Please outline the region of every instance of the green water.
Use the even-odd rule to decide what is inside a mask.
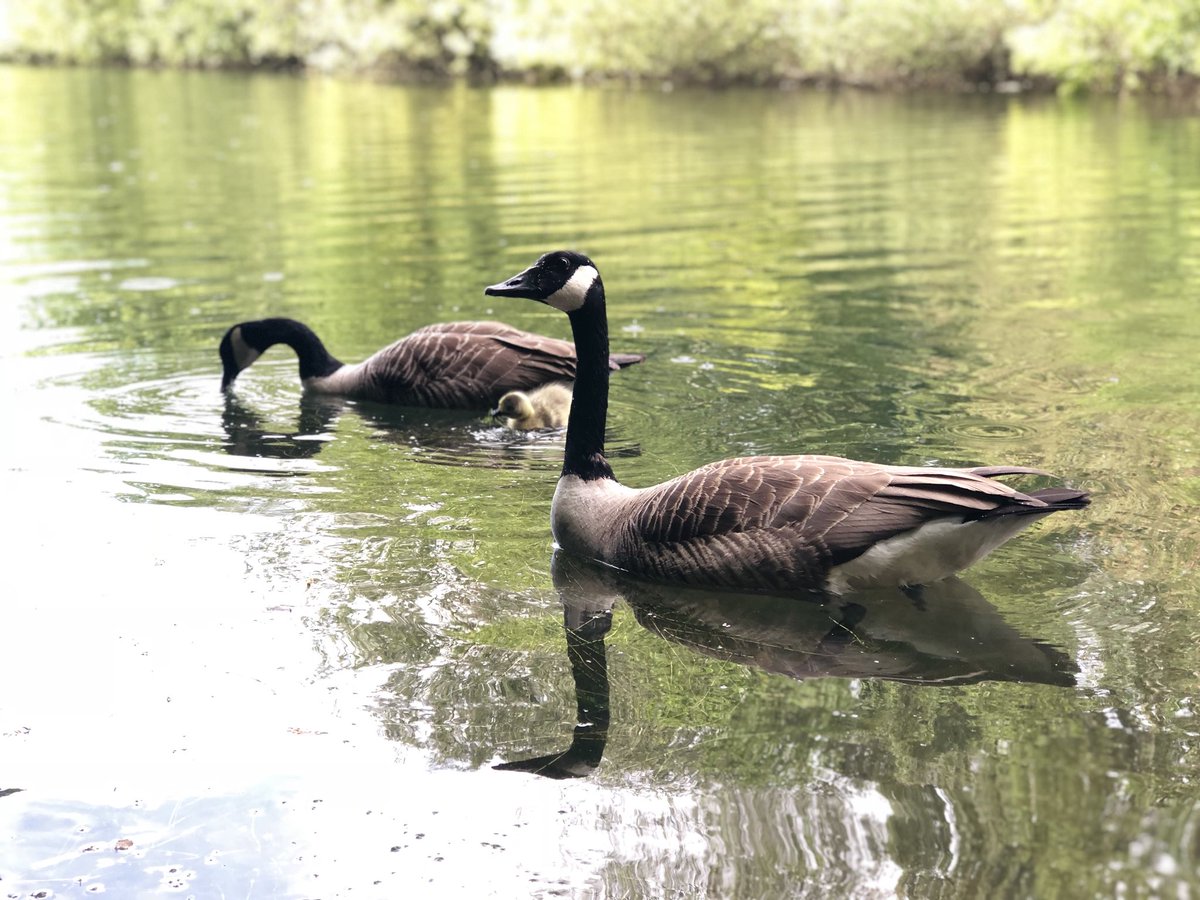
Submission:
[[[0,848],[0,896],[153,895],[268,897],[1189,897],[1200,887],[1200,571],[1200,311],[1200,119],[1169,109],[1112,101],[789,93],[422,88],[267,76],[0,68],[0,344],[5,582],[0,612],[0,793]],[[349,362],[428,322],[483,317],[566,337],[565,317],[532,303],[484,298],[481,290],[559,245],[585,249],[604,272],[614,348],[647,354],[647,362],[613,377],[609,446],[618,477],[639,487],[730,454],[825,452],[900,464],[1028,464],[1095,492],[1092,508],[1050,518],[918,604],[899,594],[858,598],[857,608],[646,588],[551,560],[548,518],[562,435],[515,436],[476,416],[302,400],[293,355],[273,349],[222,396],[216,342],[233,322],[275,314],[303,319]],[[492,767],[567,749],[580,777],[557,780]]]

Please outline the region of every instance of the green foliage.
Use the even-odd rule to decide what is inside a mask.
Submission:
[[[382,71],[404,78],[490,75],[498,71],[534,78],[629,78],[700,84],[765,83],[810,80],[838,83],[975,85],[1024,78],[1076,87],[1128,90],[1193,79],[1200,70],[1200,0],[884,0],[695,0],[666,0],[652,5],[628,0],[450,0],[429,4],[416,0],[49,0],[16,6],[10,13],[12,57],[79,63],[127,62],[140,65],[215,66],[297,65],[327,71]]]
[[[26,58],[56,60],[86,63],[121,61],[126,58],[126,50],[130,37],[130,28],[137,16],[138,0],[112,0],[96,3],[85,0],[55,0],[46,3],[14,5],[9,11],[13,43],[19,55]]]
[[[633,72],[641,76],[703,82],[766,81],[801,72],[799,49],[802,45],[801,17],[796,6],[780,0],[712,0],[703,4],[684,0],[667,0],[654,4],[636,4],[621,0],[593,0],[580,6],[574,30],[575,42],[589,68],[602,74]]]
[[[486,47],[491,36],[486,4],[473,1],[426,4],[417,0],[92,0],[50,0],[14,10],[12,28],[16,57],[79,63],[111,62],[200,67],[300,64],[320,69],[357,70],[377,68],[438,75],[464,74],[488,66]]]
[[[1200,70],[1200,2],[1189,0],[1147,3],[1140,0],[1060,0],[1040,22],[1015,29],[1011,35],[1016,70],[1031,75],[1048,77],[1070,87],[1096,87],[1120,90],[1136,89],[1144,83],[1186,76],[1195,77]]]
[[[952,0],[897,0],[887,3],[846,0],[829,6],[813,5],[819,11],[812,19],[815,68],[845,80],[873,82],[901,79],[925,82],[932,80],[976,81],[1004,75],[1005,60],[1004,31],[1020,20],[1020,8],[1009,4]]]

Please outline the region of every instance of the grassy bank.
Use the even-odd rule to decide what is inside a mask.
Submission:
[[[37,4],[2,0],[4,52],[7,59],[77,64],[105,63],[202,67],[285,67],[374,73],[405,79],[521,77],[532,81],[622,78],[679,84],[779,84],[809,82],[879,86],[1014,87],[1031,84],[1112,91],[1175,89],[1193,84],[1200,73],[1200,0],[745,0],[533,0],[41,0]]]

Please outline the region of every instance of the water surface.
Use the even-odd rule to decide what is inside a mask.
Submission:
[[[0,68],[0,334],[7,587],[0,617],[0,887],[4,896],[109,894],[277,897],[497,896],[917,897],[1192,896],[1200,885],[1200,727],[1197,723],[1200,345],[1200,120],[1169,109],[1111,101],[788,93],[415,88],[273,76]],[[478,416],[303,399],[288,351],[271,350],[222,397],[216,342],[233,322],[275,314],[304,319],[349,362],[430,321],[489,317],[565,337],[566,319],[535,304],[482,297],[482,289],[559,245],[586,250],[605,273],[614,346],[649,358],[613,378],[609,446],[621,480],[643,486],[721,456],[818,451],[902,464],[1025,464],[1053,471],[1096,495],[1090,510],[1050,518],[918,605],[897,591],[835,604],[649,589],[553,561],[547,523],[562,435],[513,435]]]

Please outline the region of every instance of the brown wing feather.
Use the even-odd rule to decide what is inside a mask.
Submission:
[[[1047,509],[1045,502],[990,479],[979,470],[933,468],[872,466],[886,476],[887,482],[870,501],[859,506],[837,527],[829,530],[826,539],[832,566],[844,563],[858,556],[880,541],[917,528],[934,519],[953,517],[971,520],[989,516]],[[1015,467],[984,467],[983,471],[999,474],[1026,474],[1038,471]]]
[[[509,334],[517,336],[524,335],[528,333],[502,322],[491,320],[470,320],[453,322],[435,323],[424,326],[415,330],[411,335],[452,333],[463,334],[480,334],[494,336]]]
[[[495,322],[460,322],[426,326],[376,353],[362,364],[363,396],[389,403],[444,408],[486,408],[495,404],[499,397],[511,390],[525,390],[552,381],[573,379],[575,371],[574,347],[568,342],[531,334]]]
[[[550,382],[574,380],[577,360],[572,342],[523,331],[496,321],[470,321],[430,324],[385,348],[362,363],[362,385],[356,396],[390,403],[441,408],[485,409],[494,406],[501,396],[512,390],[527,390]],[[632,354],[623,354],[609,362],[612,370],[642,359]]]
[[[669,578],[687,580],[701,570],[704,584],[755,585],[768,589],[818,582],[829,568],[855,558],[880,541],[944,517],[978,518],[1011,506],[1013,512],[1047,507],[1045,503],[969,470],[884,466],[824,456],[734,458],[705,466],[641,493],[622,531],[614,564]]]

